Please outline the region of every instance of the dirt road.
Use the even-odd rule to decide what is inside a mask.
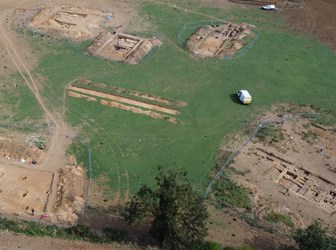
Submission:
[[[10,5],[10,3],[5,9],[4,5],[8,2],[2,4],[0,7],[0,41],[5,48],[10,59],[10,60],[23,79],[26,84],[34,95],[38,103],[44,112],[46,121],[48,125],[51,135],[48,141],[47,150],[44,161],[38,166],[40,169],[47,170],[54,172],[54,178],[52,186],[52,189],[47,206],[46,212],[50,211],[52,205],[56,199],[58,178],[57,171],[66,165],[65,149],[68,143],[66,136],[69,130],[63,122],[62,117],[58,116],[51,111],[50,111],[40,93],[41,88],[43,87],[43,83],[37,81],[27,66],[28,63],[27,58],[23,58],[18,48],[16,39],[18,39],[15,33],[7,26],[5,21],[7,16],[10,14],[11,10],[17,7],[21,7],[30,1],[22,1],[22,2]]]
[[[6,65],[11,64],[9,67],[18,72],[30,90],[33,94],[44,113],[45,120],[48,125],[49,135],[44,160],[38,165],[36,165],[36,169],[47,170],[53,172],[55,177],[53,181],[51,192],[46,209],[49,215],[53,205],[56,201],[58,177],[58,170],[66,166],[67,160],[65,153],[67,146],[71,141],[67,138],[71,131],[68,126],[64,123],[62,115],[54,112],[46,103],[46,99],[40,94],[44,84],[43,80],[30,71],[35,67],[31,62],[36,61],[33,54],[27,52],[27,45],[22,47],[22,42],[16,33],[11,28],[8,21],[8,17],[14,9],[28,9],[46,6],[67,4],[69,2],[64,0],[54,1],[24,0],[13,1],[11,0],[2,0],[0,3],[0,48],[6,56],[3,61],[6,59]],[[0,232],[0,249],[43,249],[47,248],[54,249],[64,248],[69,249],[115,249],[114,245],[95,245],[84,242],[65,241],[60,239],[32,238],[21,235],[13,234],[4,232]],[[97,8],[105,9],[111,5],[109,0],[85,1],[73,0],[72,4],[83,6],[90,5]],[[129,11],[133,8],[126,8],[124,4],[120,4],[124,11]],[[130,249],[127,247],[121,247],[121,249]],[[125,16],[125,20],[130,17]]]

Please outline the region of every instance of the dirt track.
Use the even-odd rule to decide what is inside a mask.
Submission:
[[[58,3],[48,1],[28,0],[14,1],[4,0],[0,2],[0,49],[7,52],[5,53],[7,57],[3,59],[10,69],[18,71],[25,83],[33,94],[44,113],[50,135],[48,139],[47,147],[44,159],[38,166],[36,164],[36,170],[40,169],[47,170],[54,174],[55,178],[53,182],[52,191],[49,197],[49,201],[47,205],[46,212],[51,211],[53,205],[57,199],[57,192],[58,174],[56,174],[59,169],[66,166],[66,161],[65,150],[70,141],[67,137],[70,131],[63,121],[62,116],[50,110],[40,92],[44,84],[39,78],[31,73],[31,63],[35,55],[30,54],[21,46],[22,42],[11,28],[7,19],[9,14],[14,10],[18,8],[34,8],[49,5],[61,5],[67,3],[67,1],[57,1]],[[91,244],[80,242],[71,243],[68,241],[64,241],[56,239],[52,239],[46,240],[42,238],[32,240],[28,237],[10,234],[1,232],[0,237],[0,249],[11,249],[15,248],[34,249],[45,249],[47,241],[50,249],[57,249],[64,247],[68,249],[90,249],[94,248],[101,249],[111,249],[111,245],[101,246],[95,246]],[[108,1],[104,0],[99,0],[92,3],[89,1],[79,1],[75,0],[71,3],[84,6],[91,5],[94,7],[103,9],[108,6]],[[125,10],[125,4],[117,5]],[[126,11],[130,11],[133,7],[129,7]],[[131,17],[125,16],[125,20]],[[43,211],[36,211],[37,214]],[[121,23],[124,21],[120,17]]]
[[[60,136],[65,132],[65,127],[61,119],[57,118],[47,107],[45,103],[40,94],[39,85],[35,80],[33,76],[27,66],[25,61],[21,58],[20,54],[17,50],[15,44],[16,36],[12,34],[9,28],[5,26],[5,20],[6,16],[10,13],[10,10],[2,10],[0,14],[0,19],[1,23],[0,30],[1,41],[5,46],[10,59],[24,80],[26,84],[34,95],[40,106],[43,109],[48,126],[52,133],[46,156],[43,162],[40,166],[42,169],[49,170],[53,172],[57,172],[57,170],[65,165],[65,155],[64,148],[67,144],[64,136]],[[46,210],[48,212],[50,209],[50,204],[56,200],[56,194],[58,193],[52,191],[50,196],[49,203]],[[54,177],[52,190],[56,190],[56,186],[58,181],[57,173]],[[58,161],[52,160],[54,159],[58,159]]]

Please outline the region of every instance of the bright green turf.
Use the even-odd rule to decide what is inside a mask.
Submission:
[[[81,53],[84,45],[73,48],[67,43],[49,45],[50,53],[41,60],[37,71],[48,79],[43,94],[52,107],[60,109],[65,85],[76,78],[81,77],[111,85],[144,92],[169,98],[186,101],[189,105],[181,109],[181,113],[178,117],[185,125],[177,125],[124,111],[73,98],[66,98],[66,118],[72,125],[82,127],[81,138],[89,138],[92,151],[94,177],[106,172],[110,179],[110,185],[114,190],[118,190],[118,175],[122,193],[130,186],[131,193],[137,190],[140,184],[152,184],[159,164],[167,168],[181,167],[186,168],[195,187],[199,189],[204,188],[209,174],[214,164],[214,159],[221,140],[225,134],[238,129],[258,111],[267,109],[273,104],[279,102],[290,102],[312,104],[334,112],[335,98],[336,56],[329,49],[310,38],[294,36],[281,29],[282,21],[278,14],[270,14],[255,10],[236,10],[230,13],[217,9],[201,9],[195,5],[196,10],[236,22],[245,21],[255,24],[260,31],[260,35],[255,45],[242,56],[231,60],[201,60],[192,57],[176,43],[177,34],[186,22],[208,19],[203,16],[182,11],[176,11],[163,5],[143,4],[141,14],[145,16],[151,15],[151,21],[156,28],[154,32],[163,42],[162,46],[140,64],[133,66],[116,63],[112,63]],[[240,105],[229,97],[239,89],[248,89],[254,98],[251,106]],[[75,151],[78,157],[86,161],[87,153],[86,148],[77,144],[69,150]],[[36,39],[32,43],[37,48],[46,44]],[[307,43],[311,44],[310,49],[306,48]],[[129,185],[126,176],[126,171],[129,176]]]

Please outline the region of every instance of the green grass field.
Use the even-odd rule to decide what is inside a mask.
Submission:
[[[335,85],[336,73],[335,69],[336,61],[335,53],[311,38],[295,36],[282,29],[283,21],[278,14],[262,12],[254,9],[236,9],[230,12],[218,9],[201,9],[195,5],[195,10],[230,21],[237,22],[245,21],[255,25],[260,34],[255,44],[240,57],[229,60],[217,60],[213,59],[201,60],[193,57],[182,48],[177,36],[186,22],[196,22],[211,19],[201,15],[173,9],[161,4],[143,3],[140,12],[146,19],[150,13],[153,31],[144,32],[150,35],[154,34],[162,40],[163,45],[138,65],[131,66],[115,62],[109,62],[84,54],[84,50],[88,43],[72,46],[67,42],[47,44],[39,38],[32,39],[32,46],[36,49],[47,46],[48,54],[42,58],[35,72],[45,77],[47,82],[42,95],[55,110],[61,110],[63,103],[63,95],[66,84],[77,78],[84,78],[111,85],[187,102],[188,106],[181,108],[181,113],[178,117],[185,125],[176,125],[163,121],[104,106],[96,103],[70,97],[66,97],[66,119],[73,126],[81,128],[81,133],[69,150],[87,164],[87,141],[90,141],[92,153],[94,177],[98,177],[103,173],[107,173],[109,184],[115,193],[118,189],[124,196],[128,187],[132,194],[144,183],[149,184],[154,183],[158,165],[168,168],[186,168],[195,188],[202,191],[207,183],[209,174],[214,166],[214,160],[222,138],[227,133],[239,129],[257,113],[270,108],[273,104],[281,102],[290,102],[302,104],[311,104],[336,113],[333,93]],[[234,100],[233,95],[238,89],[248,89],[253,97],[253,103],[249,106],[242,106]]]

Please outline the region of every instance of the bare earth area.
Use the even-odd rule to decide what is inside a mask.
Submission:
[[[42,9],[32,20],[29,24],[29,27],[37,31],[51,32],[55,32],[59,33],[64,36],[77,39],[88,39],[93,38],[98,35],[100,31],[104,28],[108,28],[111,24],[111,18],[113,18],[112,13],[105,13],[101,11],[97,10],[78,7],[66,6],[58,6],[60,7],[48,8]]]
[[[335,167],[336,163],[336,135],[335,128],[321,126],[299,116],[288,114],[281,118],[275,116],[270,114],[265,117],[277,121],[275,126],[282,134],[282,139],[278,142],[269,142],[261,141],[256,139],[247,146],[235,159],[232,167],[245,174],[233,176],[235,181],[249,189],[253,195],[253,199],[255,212],[261,217],[272,210],[290,217],[294,224],[298,227],[305,227],[311,224],[314,220],[318,220],[325,226],[333,229],[336,225],[336,171]]]
[[[99,97],[99,102],[103,105],[120,109],[134,113],[148,116],[157,119],[165,120],[175,124],[180,123],[177,118],[172,116],[180,114],[180,111],[175,107],[182,107],[187,105],[187,103],[180,101],[176,101],[148,94],[130,90],[128,90],[112,86],[108,86],[102,83],[97,83],[84,79],[79,80],[75,80],[67,85],[67,94],[72,97],[84,99],[90,101],[97,102]]]
[[[328,46],[333,50],[336,51],[336,17],[335,13],[336,9],[336,1],[332,0],[272,0],[268,1],[260,0],[229,0],[234,3],[245,4],[260,7],[267,4],[273,4],[282,10],[280,13],[286,17],[288,24],[288,28],[296,33],[312,35]]]
[[[159,46],[162,44],[161,41],[155,38],[147,39],[139,37],[126,34],[119,33],[113,32],[114,33],[107,32],[103,32],[95,38],[93,42],[87,49],[90,54],[95,55],[111,60],[124,62],[128,64],[136,64],[144,58],[155,46]]]
[[[258,227],[253,227],[245,221],[242,210],[238,209],[209,207],[210,216],[209,239],[234,246],[249,245],[256,249],[286,249],[294,244],[293,240],[288,236],[297,228],[304,228],[311,224],[314,220],[318,220],[325,228],[332,230],[336,225],[336,131],[335,127],[322,126],[312,120],[308,120],[304,114],[317,114],[314,110],[307,107],[299,108],[294,113],[289,113],[285,110],[292,109],[287,105],[279,105],[270,112],[262,116],[259,122],[272,120],[272,128],[279,132],[279,141],[270,139],[272,137],[256,137],[244,147],[225,171],[230,172],[231,179],[248,190],[252,200],[252,208],[248,212],[258,224]],[[239,148],[246,139],[244,135],[236,135],[226,137],[220,152],[231,152]],[[271,222],[266,220],[265,216],[271,212],[285,216],[290,220],[289,224]]]
[[[240,24],[235,24],[226,22],[222,25],[209,25],[200,28],[191,36],[187,42],[186,48],[193,52],[196,56],[203,57],[214,57],[222,59],[227,57],[231,57],[240,49],[245,45],[244,41],[252,39],[256,35],[252,32],[253,26],[244,23]]]

